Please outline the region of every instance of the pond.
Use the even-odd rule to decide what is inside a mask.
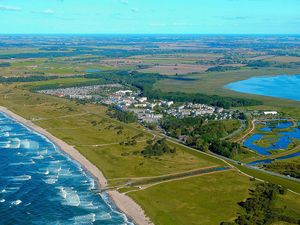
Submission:
[[[87,69],[83,72],[90,73],[94,73],[101,72],[101,70],[99,69]]]
[[[287,149],[290,143],[292,143],[293,139],[297,139],[300,140],[300,129],[297,127],[289,129],[291,130],[285,131],[281,131],[279,130],[276,134],[277,136],[275,142],[274,139],[270,140],[271,144],[268,146],[262,146],[258,145],[258,142],[262,140],[265,136],[269,134],[276,129],[286,129],[292,126],[292,122],[280,122],[276,125],[275,126],[273,122],[267,122],[263,128],[260,128],[260,131],[265,131],[262,133],[258,133],[254,134],[247,139],[243,144],[246,147],[257,152],[258,154],[265,155],[271,155],[270,151],[278,150],[283,149]]]

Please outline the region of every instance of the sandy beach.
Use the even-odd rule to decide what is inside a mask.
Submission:
[[[16,114],[4,107],[0,106],[0,112],[2,112],[28,127],[45,136],[61,149],[62,151],[66,153],[72,158],[82,165],[82,167],[86,169],[92,175],[93,175],[97,182],[100,184],[101,188],[107,187],[107,181],[105,177],[102,172],[82,155],[72,146],[69,145],[63,141],[57,138],[44,129]],[[113,190],[111,191],[107,191],[113,201],[122,212],[123,212],[137,224],[142,225],[153,225],[153,223],[146,217],[142,208],[129,197],[117,191]]]

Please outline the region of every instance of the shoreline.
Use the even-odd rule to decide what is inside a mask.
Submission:
[[[0,106],[0,111],[11,117],[20,123],[30,128],[49,139],[51,141],[62,151],[68,155],[74,160],[78,162],[82,167],[90,173],[98,184],[99,184],[100,188],[107,188],[107,180],[101,171],[81,154],[81,153],[72,146],[66,143],[58,138],[54,136],[46,130],[36,125],[31,121],[24,118],[6,108],[7,107]],[[115,190],[110,191],[105,191],[110,197],[112,201],[117,207],[121,211],[127,216],[134,221],[135,224],[142,225],[153,225],[149,218],[148,219],[144,213],[144,210],[132,199],[130,197]]]

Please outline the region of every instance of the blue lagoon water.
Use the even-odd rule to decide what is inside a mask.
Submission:
[[[260,154],[264,155],[268,155],[272,154],[268,151],[283,149],[287,149],[289,145],[292,141],[293,139],[297,139],[300,140],[300,129],[298,128],[293,128],[289,131],[283,131],[279,132],[279,136],[277,141],[271,145],[267,147],[262,147],[255,144],[255,142],[260,140],[266,135],[262,133],[256,134],[254,134],[247,139],[243,144],[246,147],[255,151]],[[274,126],[269,123],[266,123],[264,127],[259,130],[264,131],[266,132],[271,131],[274,129],[284,129],[292,126],[292,122],[281,122]]]
[[[264,160],[259,160],[248,163],[248,165],[253,165],[268,164],[273,162],[273,160],[274,159],[266,159]],[[291,158],[298,157],[300,156],[300,151],[293,153],[288,155],[276,158],[274,160],[282,160]]]
[[[280,76],[257,77],[253,77],[249,79],[231,83],[225,86],[227,88],[234,91],[251,94],[262,95],[266,96],[282,98],[300,101],[300,75],[291,75],[293,76],[285,75],[278,75]]]
[[[63,153],[52,143],[46,138],[27,128],[4,114],[0,113],[0,224],[47,224],[51,225],[80,224],[132,224],[123,213],[119,212],[105,193],[99,195],[94,193],[91,189],[94,189],[96,185],[95,181],[88,173],[84,171],[80,165]]]

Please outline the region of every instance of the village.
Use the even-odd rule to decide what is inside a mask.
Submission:
[[[95,103],[99,103],[111,106],[115,106],[117,110],[134,112],[137,116],[139,121],[145,123],[158,123],[160,119],[168,115],[180,118],[201,116],[210,120],[222,120],[235,118],[234,112],[230,110],[226,110],[222,108],[207,105],[188,102],[182,103],[171,101],[167,101],[159,99],[154,100],[150,100],[146,97],[143,97],[139,91],[117,83],[115,84],[106,84],[86,86],[62,88],[42,90],[38,91],[40,93],[72,99],[83,100]]]

